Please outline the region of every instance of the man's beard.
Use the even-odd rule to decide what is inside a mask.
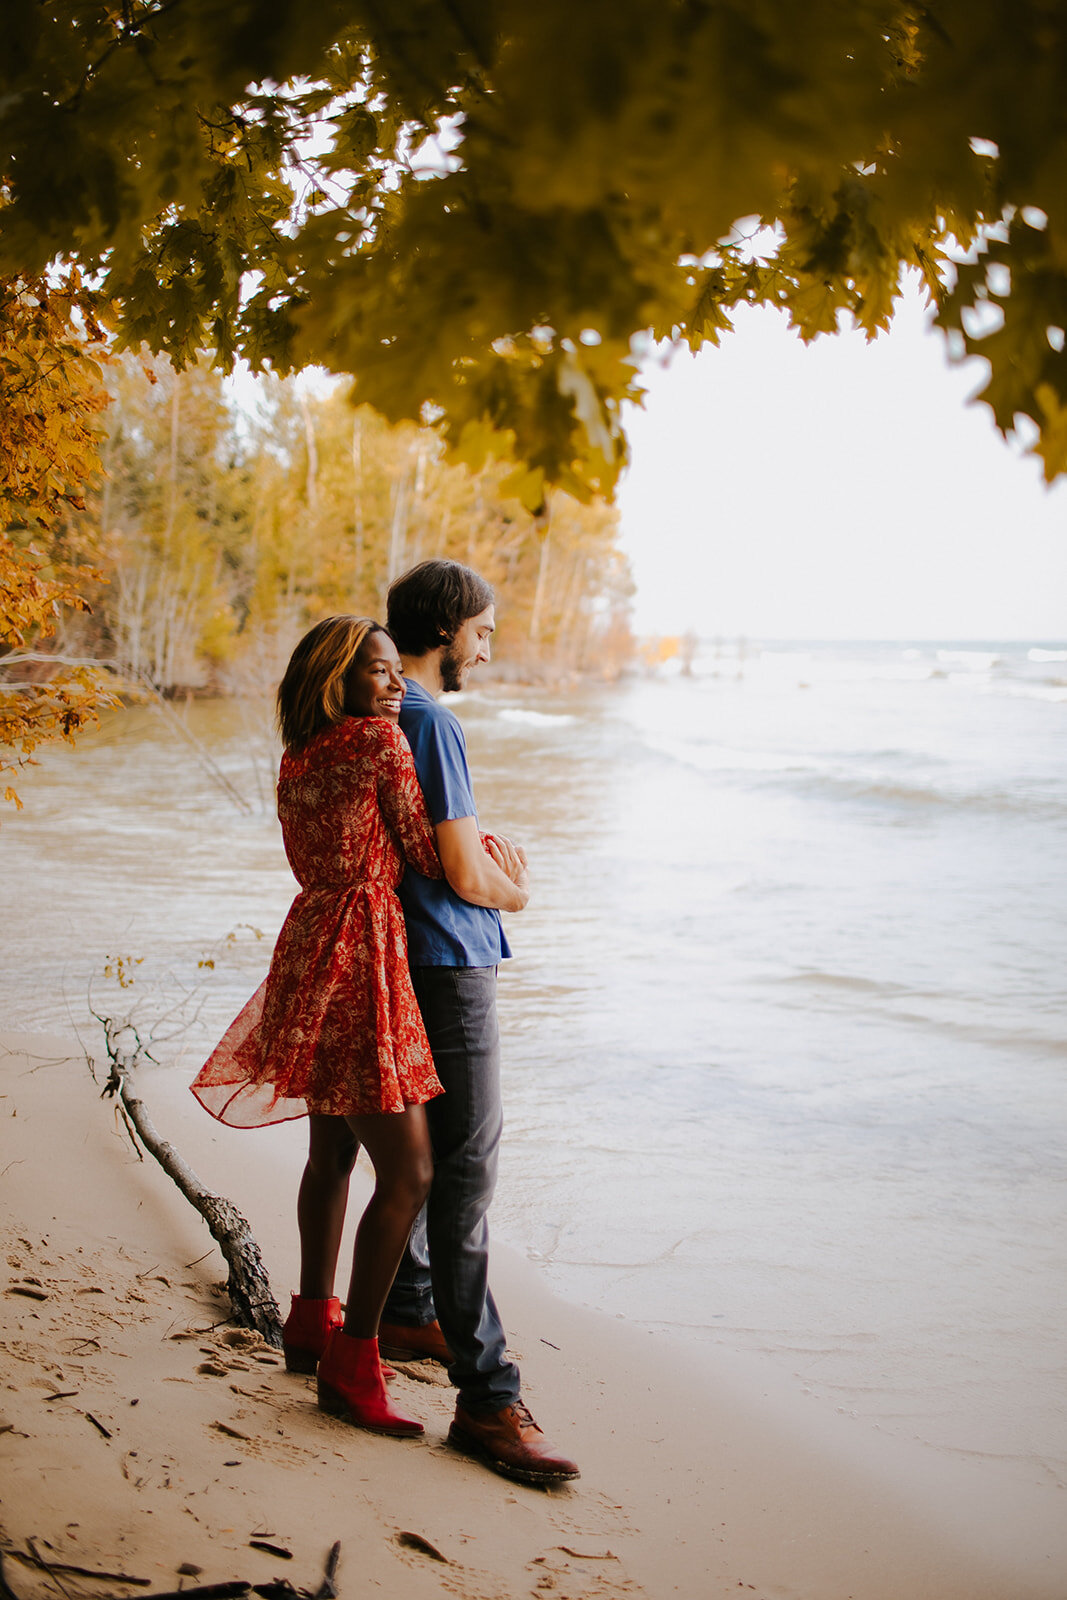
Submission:
[[[444,651],[440,660],[440,669],[443,691],[448,692],[457,692],[463,689],[462,673],[465,663],[463,654],[453,642]]]

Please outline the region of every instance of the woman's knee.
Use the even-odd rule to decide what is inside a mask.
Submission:
[[[414,1220],[429,1194],[433,1176],[432,1156],[428,1150],[417,1149],[409,1153],[403,1162],[385,1173],[379,1173],[377,1187],[386,1203],[404,1211]]]
[[[405,1113],[383,1114],[356,1120],[354,1130],[365,1146],[375,1169],[376,1179],[375,1194],[378,1202],[399,1210],[403,1209],[414,1219],[428,1194],[433,1177],[433,1160],[431,1144],[422,1107],[409,1107]]]
[[[360,1146],[357,1138],[345,1119],[332,1117],[316,1117],[311,1120],[307,1168],[317,1178],[324,1181],[343,1181],[349,1177],[355,1165]]]

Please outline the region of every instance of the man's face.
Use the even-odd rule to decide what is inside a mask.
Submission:
[[[481,612],[461,624],[450,645],[445,648],[440,663],[443,689],[448,692],[456,692],[465,688],[471,670],[477,663],[490,661],[490,640],[495,627],[495,607],[490,605]]]

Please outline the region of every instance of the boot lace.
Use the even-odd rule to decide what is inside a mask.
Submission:
[[[513,1404],[512,1408],[521,1429],[531,1427],[540,1432],[541,1430],[527,1407],[521,1399],[517,1399]]]

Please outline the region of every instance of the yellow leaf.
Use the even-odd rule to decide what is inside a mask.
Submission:
[[[500,493],[506,497],[514,497],[532,514],[537,515],[543,510],[545,497],[545,474],[542,468],[529,469],[519,466],[502,480],[499,486]]]

